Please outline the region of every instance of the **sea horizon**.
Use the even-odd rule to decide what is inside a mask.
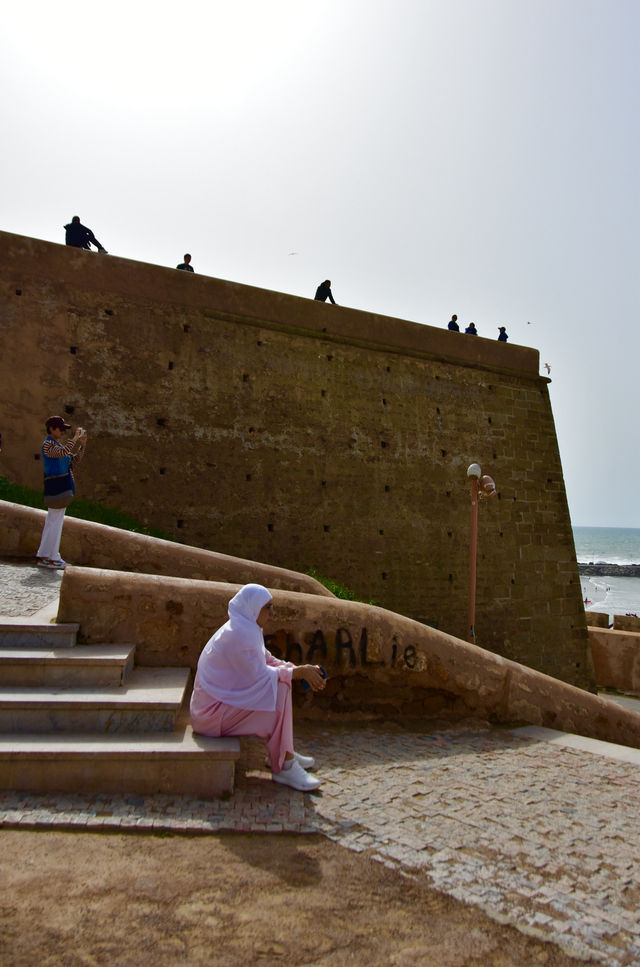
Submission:
[[[629,528],[593,526],[572,526],[576,553],[578,563],[590,564],[604,563],[615,564],[640,564],[640,528]]]

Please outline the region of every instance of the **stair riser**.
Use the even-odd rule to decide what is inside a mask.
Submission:
[[[106,758],[94,754],[86,757],[38,756],[0,758],[0,788],[26,792],[99,794],[118,793],[185,795],[210,800],[233,792],[235,768],[234,760],[207,760],[206,756],[196,759],[177,756],[147,758],[135,756],[112,757]]]
[[[76,688],[87,687],[120,686],[129,673],[130,666],[125,668],[116,665],[106,666],[62,666],[53,662],[41,665],[30,662],[23,664],[13,663],[9,665],[2,665],[2,655],[0,650],[0,687],[13,686],[23,689],[27,687],[69,687]]]
[[[177,711],[172,709],[162,710],[157,709],[139,710],[91,708],[53,708],[49,706],[45,708],[0,708],[0,733],[43,733],[63,731],[101,733],[169,732],[174,730]]]
[[[23,627],[17,626],[13,629],[0,631],[0,648],[37,647],[57,648],[72,647],[76,644],[76,632],[51,630],[35,631],[27,626]]]

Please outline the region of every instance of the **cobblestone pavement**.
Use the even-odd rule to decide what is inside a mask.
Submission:
[[[0,617],[31,616],[55,600],[58,595],[63,572],[36,567],[35,559],[5,559],[0,559]]]
[[[640,766],[631,760],[635,753],[612,747],[620,759],[530,737],[519,732],[473,725],[409,732],[393,726],[338,726],[305,722],[296,729],[300,750],[315,755],[323,784],[318,794],[304,795],[272,783],[264,767],[264,746],[255,740],[244,740],[235,793],[230,799],[206,802],[180,797],[26,795],[0,792],[0,826],[34,828],[125,829],[206,833],[224,831],[322,833],[353,851],[367,851],[379,860],[522,930],[559,943],[567,952],[614,967],[640,964],[640,865],[634,853],[640,840]]]

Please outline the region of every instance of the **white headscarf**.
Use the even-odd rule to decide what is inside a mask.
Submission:
[[[228,606],[229,620],[209,639],[199,659],[197,672],[198,682],[213,699],[237,707],[253,711],[271,711],[275,710],[278,675],[277,668],[266,665],[264,641],[262,631],[256,621],[262,608],[271,601],[271,593],[263,586],[256,584],[247,584],[231,600]]]

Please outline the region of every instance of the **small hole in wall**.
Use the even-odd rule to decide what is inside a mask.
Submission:
[[[444,449],[441,449],[441,454],[443,458],[446,457],[447,453],[448,452]]]
[[[109,315],[107,316],[112,316],[113,314],[113,310],[109,309],[105,309],[105,314]]]
[[[452,531],[448,531],[447,534],[447,535],[450,539],[452,536]]]
[[[251,433],[255,432],[254,427],[249,427],[249,428],[248,432]]]
[[[22,291],[21,289],[17,289],[16,288],[15,293],[17,296],[21,296],[22,295]]]
[[[178,528],[182,528],[184,524],[184,520],[182,519],[178,519],[176,523],[176,525]]]
[[[173,370],[174,366],[174,365],[173,361],[169,361],[168,365],[168,369],[169,371]]]
[[[326,525],[326,523],[323,527],[325,533],[329,532],[330,530],[330,525]]]
[[[488,424],[492,424],[492,418],[490,417],[488,417]]]
[[[387,483],[387,485],[385,485],[385,492],[390,492],[390,487]]]
[[[258,346],[262,346],[263,344],[261,340],[258,340],[257,343]]]
[[[384,529],[379,529],[379,535],[384,535]]]
[[[267,526],[269,532],[273,532],[274,528],[274,527],[273,523],[269,523]]]
[[[497,454],[494,452],[492,456],[492,457],[495,461],[497,458]]]
[[[381,446],[382,448],[386,448],[387,446],[387,442],[385,441],[381,441]]]
[[[70,415],[74,413],[75,407],[72,405],[65,405],[65,412]]]
[[[34,460],[39,461],[41,456],[40,453],[35,453],[34,456]]]
[[[382,572],[381,576],[383,581],[387,579],[387,572]]]
[[[451,496],[451,492],[449,491],[446,492],[446,497],[450,498]]]
[[[326,486],[326,481],[322,480],[324,481],[321,481],[321,486],[324,487]]]
[[[251,481],[252,479],[252,475],[251,473],[247,473],[245,477],[246,481]]]
[[[188,324],[184,324],[183,327],[183,332],[185,333],[189,333],[191,329],[190,325]]]
[[[515,579],[513,578],[511,578],[511,584],[514,585],[515,585]]]
[[[244,382],[248,382],[249,378],[249,375],[245,373],[244,375],[243,373],[242,380]]]
[[[438,375],[437,374],[435,378],[438,382],[440,380],[440,376]]]
[[[75,346],[71,346],[70,349],[70,353],[74,355],[77,353],[77,347]]]
[[[327,358],[328,361],[332,361],[333,357],[333,355],[328,354],[326,358]]]
[[[440,415],[440,408],[438,407],[436,407],[436,414]]]
[[[160,475],[164,475],[166,472],[166,468],[164,467],[160,467],[159,470]]]
[[[449,583],[453,581],[453,575],[450,573],[448,576]]]
[[[389,374],[391,372],[391,368],[392,367],[388,366],[387,365],[386,370]]]
[[[324,389],[321,390],[321,395],[322,397],[326,397],[326,390]]]
[[[167,419],[165,418],[157,418],[157,425],[161,427],[165,427],[167,424]]]
[[[387,401],[384,397],[382,400],[383,407],[387,405]]]

